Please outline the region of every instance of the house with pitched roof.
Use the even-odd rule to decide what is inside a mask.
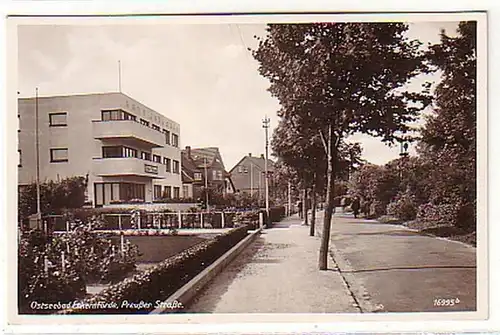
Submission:
[[[250,153],[248,155],[243,157],[230,171],[231,179],[234,185],[236,193],[245,194],[255,197],[263,201],[265,198],[265,159],[264,155],[254,156]],[[269,185],[270,193],[272,193],[273,182],[274,162],[268,158]]]
[[[197,199],[202,197],[204,193],[205,185],[207,185],[210,192],[224,196],[229,193],[234,193],[234,187],[230,175],[226,170],[218,147],[192,148],[187,145],[181,153],[182,174],[183,190],[186,198],[190,198]]]

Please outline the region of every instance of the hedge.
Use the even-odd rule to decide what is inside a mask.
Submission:
[[[278,207],[274,207],[270,208],[270,214],[269,212],[270,218],[268,224],[272,226],[272,223],[281,221],[285,216],[286,214],[286,210],[284,206],[276,206]],[[268,228],[270,228],[269,225]]]
[[[248,235],[249,226],[245,225],[231,230],[212,239],[205,241],[185,250],[178,254],[167,259],[150,269],[126,279],[119,283],[109,287],[98,294],[79,302],[78,308],[72,308],[61,311],[57,314],[139,314],[148,313],[154,308],[157,301],[163,301],[239,242]],[[141,304],[140,307],[136,306],[125,305],[124,301]]]

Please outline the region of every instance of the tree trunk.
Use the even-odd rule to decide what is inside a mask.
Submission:
[[[327,160],[328,164],[327,171],[326,206],[324,214],[322,237],[319,259],[319,270],[327,270],[330,233],[331,225],[331,221],[334,209],[335,172],[335,159],[337,146],[335,142],[337,142],[333,135],[333,127],[331,123],[328,130],[327,147]]]
[[[314,237],[315,233],[315,229],[316,213],[317,201],[316,182],[314,182],[312,186],[311,197],[312,206],[311,213],[311,217],[310,230],[309,235]]]
[[[304,221],[304,225],[308,225],[308,214],[307,216],[308,211],[307,200],[308,202],[307,192],[308,194],[308,189],[306,186],[303,191],[303,211]]]

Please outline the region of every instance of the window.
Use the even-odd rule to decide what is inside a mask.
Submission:
[[[22,167],[22,155],[21,150],[18,150],[18,167]]]
[[[101,111],[101,117],[102,121],[120,120],[122,119],[122,115],[121,110],[110,110],[106,111]]]
[[[123,147],[123,157],[130,157],[137,158],[138,156],[138,151],[135,149],[127,147]]]
[[[161,185],[154,185],[154,198],[156,199],[160,199],[162,198],[161,189]]]
[[[152,124],[152,128],[155,130],[160,131],[160,127],[154,124]]]
[[[161,156],[157,155],[153,155],[153,160],[154,162],[162,164],[161,163]]]
[[[172,193],[171,186],[164,186],[164,192],[163,197],[168,199],[172,198]]]
[[[115,158],[122,157],[122,147],[118,146],[104,146],[106,147],[102,147],[102,157],[105,158]]]
[[[175,160],[173,162],[173,173],[179,174],[180,172],[179,166],[179,162]]]
[[[66,112],[62,112],[60,113],[50,113],[49,116],[50,126],[53,127],[58,127],[67,126],[67,114]]]
[[[123,119],[126,120],[131,120],[136,121],[136,116],[128,113],[127,112],[123,112]]]
[[[123,200],[141,199],[144,200],[145,198],[145,185],[143,184],[121,183],[120,186],[120,199]]]
[[[163,132],[165,135],[166,144],[170,145],[171,141],[170,140],[170,131],[169,131],[165,129],[163,129]]]
[[[68,149],[66,148],[53,148],[55,149],[50,149],[50,161],[53,162],[67,162],[68,160]]]
[[[151,159],[151,153],[142,151],[141,154],[141,159],[150,161]]]
[[[238,166],[238,173],[242,173],[243,171],[243,167],[242,166]]]
[[[166,157],[164,157],[164,165],[166,165],[166,172],[171,172],[171,159],[170,159]]]
[[[177,134],[172,134],[172,146],[177,147],[179,146],[179,138]]]
[[[142,125],[149,126],[150,123],[147,121],[143,119],[140,119],[140,122]]]
[[[195,172],[194,175],[194,179],[197,181],[201,181],[202,179],[202,173],[198,172]]]
[[[184,198],[188,198],[189,194],[188,186],[187,185],[183,185],[183,196]]]
[[[212,170],[212,176],[213,180],[223,180],[223,174],[221,170]]]
[[[178,187],[174,187],[173,190],[173,195],[174,199],[179,199],[180,197],[180,188]]]
[[[101,117],[102,121],[127,120],[131,120],[135,121],[136,120],[136,116],[126,112],[120,109],[115,109],[117,110],[109,110],[101,111]]]

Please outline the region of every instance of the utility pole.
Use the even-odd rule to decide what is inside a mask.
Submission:
[[[258,193],[258,200],[259,206],[261,205],[262,195],[262,173],[259,169],[259,175],[258,173],[259,178]]]
[[[40,168],[39,145],[39,122],[38,99],[38,88],[37,86],[35,97],[35,130],[36,164],[36,184],[37,206],[37,212],[36,216],[37,228],[40,228],[41,218],[41,206],[40,183]]]
[[[207,159],[205,156],[204,160],[204,164],[205,178],[205,187],[206,205],[206,209],[209,210],[209,203],[208,186],[208,180],[207,163]]]
[[[253,198],[253,183],[254,185],[253,180],[253,164],[250,160],[250,198],[254,199]]]
[[[266,207],[266,211],[268,223],[269,223],[269,182],[268,161],[268,148],[269,144],[268,137],[268,131],[270,124],[270,119],[266,116],[263,120],[263,127],[265,130],[265,181],[265,185]]]

